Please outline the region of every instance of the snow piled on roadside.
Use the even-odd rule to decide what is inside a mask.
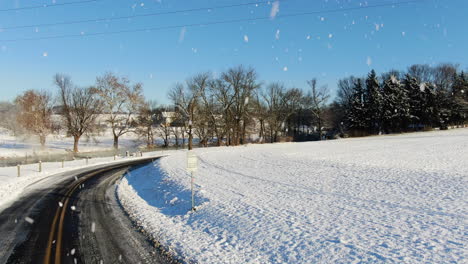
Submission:
[[[197,149],[200,161],[196,182],[198,211],[190,213],[190,175],[185,172],[186,156],[184,152],[176,153],[153,164],[134,170],[120,182],[117,192],[124,207],[141,226],[175,254],[187,262],[214,263],[383,263],[445,263],[466,261],[466,228],[468,224],[468,201],[466,193],[468,180],[468,128],[456,130],[305,143],[290,143],[267,145],[250,145],[246,147]]]
[[[0,212],[17,199],[23,193],[30,188],[34,188],[36,184],[42,183],[44,179],[57,175],[61,173],[73,170],[107,164],[118,163],[132,159],[139,159],[138,157],[128,158],[124,158],[118,157],[115,162],[113,157],[106,157],[102,158],[97,158],[89,159],[87,166],[85,159],[64,162],[64,168],[61,167],[63,163],[59,162],[46,162],[42,163],[42,172],[39,172],[38,164],[21,165],[21,169],[20,177],[17,176],[17,167],[0,167]],[[143,158],[153,156],[158,156],[163,154],[160,152],[146,152]],[[51,182],[57,182],[63,180],[65,177],[57,177]],[[166,154],[171,153],[166,150]]]

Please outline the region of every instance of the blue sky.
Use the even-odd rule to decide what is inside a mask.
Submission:
[[[85,36],[90,33],[128,30],[270,16],[273,2],[249,0],[236,1],[232,0],[160,0],[98,0],[92,3],[13,11],[0,11],[0,28],[18,26],[133,15],[256,2],[260,4],[232,8],[216,9],[114,21],[15,29],[0,29],[0,88],[2,92],[2,100],[12,100],[20,93],[28,89],[44,89],[55,91],[51,77],[58,72],[70,75],[75,84],[82,86],[92,85],[97,75],[110,71],[129,77],[133,81],[143,82],[146,97],[167,104],[167,91],[173,84],[199,72],[210,71],[216,74],[230,67],[240,64],[255,67],[262,82],[280,81],[291,87],[307,89],[306,80],[317,77],[319,84],[328,85],[334,93],[337,80],[351,74],[361,76],[373,68],[380,72],[392,69],[404,69],[414,63],[436,64],[443,62],[459,63],[462,69],[467,69],[468,63],[468,0],[426,0],[400,5],[329,13],[325,11],[386,3],[397,3],[405,0],[370,0],[366,1],[344,0],[279,0],[279,12],[275,18],[257,21],[179,28],[142,32],[94,36]],[[49,3],[53,0],[5,0],[0,2],[0,10]],[[83,37],[20,41],[4,41],[26,38],[35,38],[83,33]],[[281,16],[295,13],[320,12],[312,15],[282,18]],[[77,0],[54,0],[58,4]]]

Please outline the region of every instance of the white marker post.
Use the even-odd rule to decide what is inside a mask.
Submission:
[[[196,154],[192,151],[188,151],[187,154],[187,171],[191,173],[191,190],[192,206],[191,210],[194,211],[195,211],[194,191],[194,187],[195,173],[197,170],[197,158]]]

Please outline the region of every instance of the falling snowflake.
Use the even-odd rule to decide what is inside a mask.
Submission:
[[[34,219],[33,219],[29,217],[25,217],[25,221],[29,223],[29,224],[33,224],[34,223]]]
[[[326,19],[323,17],[321,17],[320,20],[323,21]]]
[[[402,31],[404,32],[401,33],[403,37],[406,35],[406,32]]]
[[[244,42],[248,43],[249,41],[249,39],[247,35],[244,35]]]
[[[270,19],[274,19],[277,15],[279,12],[279,5],[280,5],[279,1],[275,1],[274,3],[273,1],[272,7],[270,13]]]
[[[397,78],[393,75],[391,75],[390,78],[392,83],[395,84],[398,82]]]
[[[59,207],[63,207],[63,203],[62,202],[58,202],[59,206]]]
[[[367,59],[366,64],[369,66],[371,66],[372,62],[372,58],[368,56]]]
[[[308,40],[310,40],[311,36],[309,35],[305,38]]]
[[[288,71],[288,67],[285,66],[283,69],[283,71],[286,71],[284,72]]]
[[[334,35],[330,33],[328,36],[330,38],[334,37],[332,36]]]
[[[421,92],[424,92],[426,88],[426,84],[425,83],[421,83],[419,87]]]
[[[91,232],[94,233],[95,231],[95,222],[92,222],[91,227]]]
[[[43,52],[42,56],[43,54],[43,57],[48,57],[48,52]]]
[[[180,32],[179,39],[179,43],[183,42],[185,38],[186,31],[186,27],[183,27]]]
[[[280,39],[280,31],[278,28],[275,35],[275,39],[278,40]]]
[[[72,211],[75,211],[76,209],[76,207],[74,206],[72,206],[70,207]]]
[[[73,248],[72,250],[71,248],[70,254],[73,255],[75,254],[75,248]]]

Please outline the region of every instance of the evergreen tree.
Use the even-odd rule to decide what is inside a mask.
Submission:
[[[438,116],[437,118],[438,112],[437,102],[436,95],[436,89],[434,84],[430,83],[421,83],[421,88],[424,92],[423,91],[422,110],[423,108],[421,119],[422,124],[432,127],[436,125],[438,121]]]
[[[468,90],[468,81],[463,71],[459,75],[455,76],[455,80],[452,87],[451,98],[451,123],[455,125],[460,125],[467,121],[468,102],[466,93]]]
[[[390,132],[401,131],[406,125],[410,116],[409,113],[409,99],[406,92],[403,88],[403,86],[400,82],[394,75],[390,75],[390,76],[386,78],[383,85],[384,100],[383,115],[382,113],[383,121],[383,127],[386,132]]]
[[[424,108],[423,110],[424,100],[424,91],[425,89],[424,84],[419,84],[416,78],[409,74],[405,74],[405,79],[403,83],[404,89],[407,93],[408,97],[409,109],[410,120],[410,124],[416,129],[423,125],[423,116]]]
[[[362,80],[359,78],[354,82],[353,92],[351,100],[351,104],[350,108],[348,112],[348,121],[350,128],[356,130],[361,131],[366,129],[366,112],[364,100],[364,89],[362,84]]]
[[[366,116],[367,126],[371,134],[379,133],[381,129],[382,114],[382,110],[383,98],[378,80],[376,74],[373,69],[368,75],[366,82],[365,102],[366,106]]]
[[[452,115],[451,107],[451,103],[450,92],[444,88],[438,87],[437,87],[435,95],[436,97],[435,103],[436,108],[436,112],[434,114],[435,119],[435,123],[438,127],[439,125],[441,129],[446,129],[449,124],[450,124],[450,120]]]

